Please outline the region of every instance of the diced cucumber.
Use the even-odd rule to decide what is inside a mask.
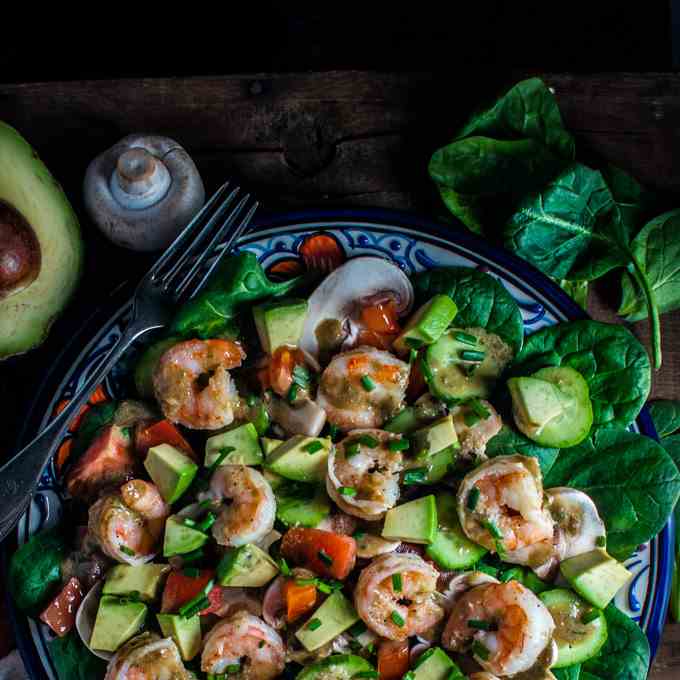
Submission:
[[[314,528],[330,513],[330,501],[323,486],[301,482],[295,482],[280,478],[284,481],[273,487],[277,503],[277,508],[276,512],[277,518],[287,526],[298,526]]]

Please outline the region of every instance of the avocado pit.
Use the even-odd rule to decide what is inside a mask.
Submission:
[[[41,261],[41,255],[40,244],[32,227],[22,214],[7,202],[0,200],[0,300],[29,286],[37,277],[40,271]]]

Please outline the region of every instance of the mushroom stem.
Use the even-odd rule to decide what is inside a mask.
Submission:
[[[171,183],[171,178],[167,168],[163,162],[145,149],[138,147],[133,147],[122,153],[119,157],[111,177],[111,192],[115,199],[127,209],[139,210],[150,207],[164,198],[167,193]]]

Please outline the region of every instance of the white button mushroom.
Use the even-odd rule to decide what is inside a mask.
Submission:
[[[153,251],[166,248],[204,204],[205,196],[204,186],[195,164],[184,149],[172,139],[153,135],[129,135],[94,159],[88,167],[84,182],[84,202],[90,218],[109,239],[118,245],[138,251]]]

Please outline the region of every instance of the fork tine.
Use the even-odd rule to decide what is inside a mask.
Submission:
[[[233,209],[200,255],[193,264],[180,283],[173,287],[176,297],[180,297],[187,289],[192,280],[200,270],[207,258],[214,254],[216,249],[225,236],[232,230],[238,233],[241,229],[241,223],[237,224],[236,229],[233,228],[239,216],[251,198],[250,194],[246,194]],[[233,234],[228,240],[233,240]]]
[[[181,243],[189,236],[212,208],[216,202],[220,199],[230,184],[229,180],[222,184],[209,200],[204,205],[201,209],[168,247],[158,260],[154,264],[147,275],[151,278],[155,277],[163,267],[176,252]]]
[[[164,286],[169,287],[170,283],[182,269],[190,259],[196,255],[202,243],[222,217],[234,200],[241,187],[235,187],[228,195],[190,243],[186,247],[178,258],[166,273],[161,277],[161,281]]]
[[[236,242],[246,230],[260,203],[255,201],[241,223],[236,229],[227,241],[225,241],[222,248],[198,283],[194,284],[193,290],[187,299],[191,299],[198,294],[214,270],[222,259],[230,250],[232,243]]]

